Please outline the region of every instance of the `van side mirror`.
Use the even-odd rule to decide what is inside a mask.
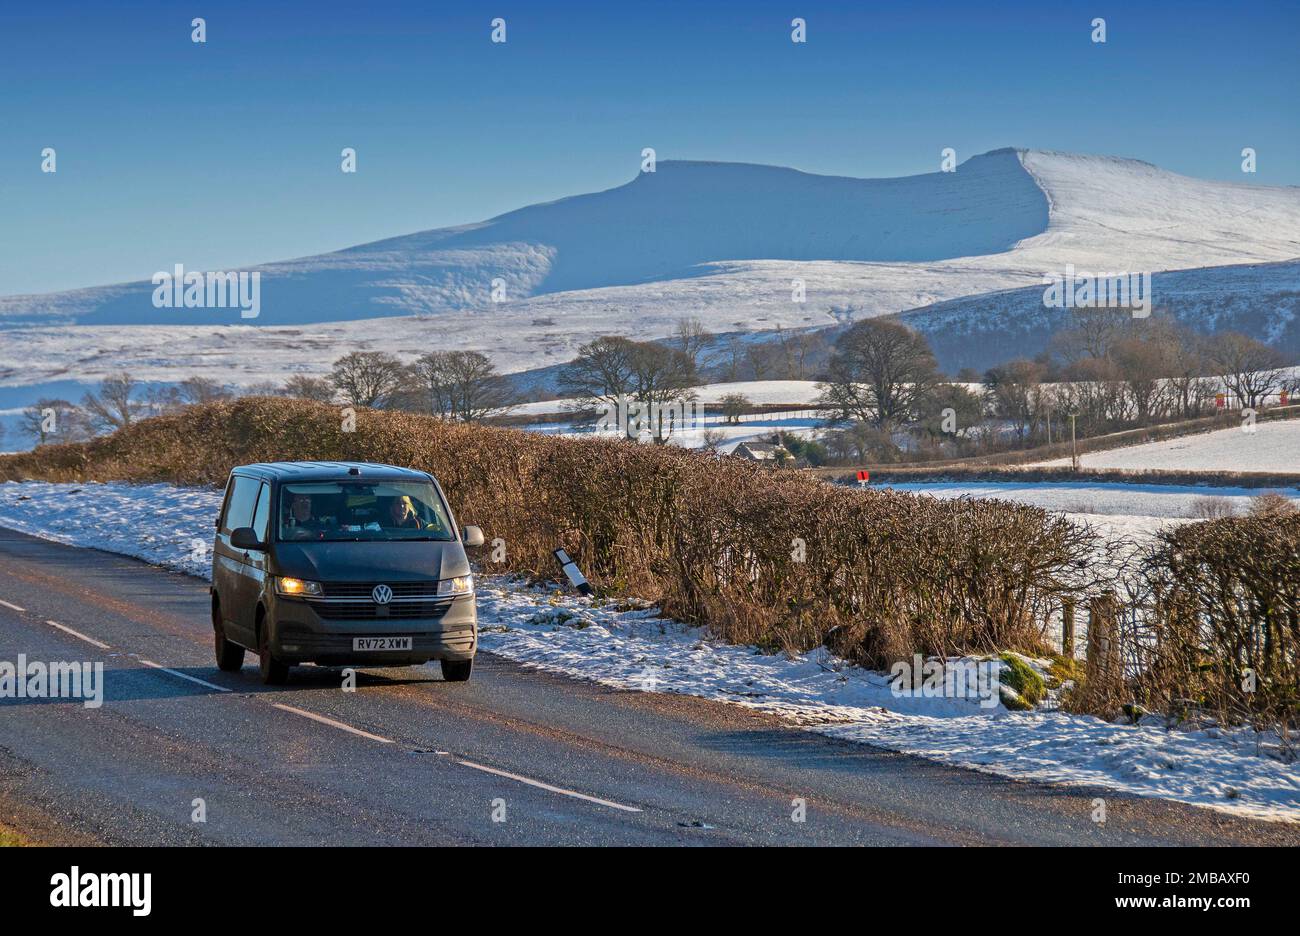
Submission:
[[[472,548],[482,546],[485,541],[483,532],[478,526],[468,525],[462,529],[462,537],[464,546]]]
[[[264,550],[266,545],[257,536],[254,530],[250,527],[241,527],[232,531],[230,541],[233,548],[243,550]]]

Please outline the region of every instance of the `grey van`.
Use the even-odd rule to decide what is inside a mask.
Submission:
[[[242,666],[246,648],[259,655],[262,682],[284,684],[291,665],[311,662],[324,665],[399,666],[439,660],[444,680],[465,682],[470,676],[478,638],[473,578],[465,548],[483,545],[483,532],[472,525],[460,530],[438,482],[428,473],[386,465],[337,462],[286,462],[239,466],[231,471],[217,527],[213,556],[211,603],[216,659],[220,670],[234,671]]]

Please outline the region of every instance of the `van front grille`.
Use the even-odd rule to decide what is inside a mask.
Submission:
[[[438,584],[437,579],[413,582],[384,582],[391,590],[395,599],[402,598],[437,599]],[[367,583],[323,583],[325,598],[352,598],[370,601],[373,589],[380,583],[371,582]]]
[[[399,619],[434,619],[442,617],[452,605],[452,599],[418,600],[394,598],[389,604],[379,605],[368,597],[363,600],[308,600],[308,603],[320,618],[328,620],[370,619],[378,618]]]

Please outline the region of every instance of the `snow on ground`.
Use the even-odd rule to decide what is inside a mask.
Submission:
[[[689,448],[703,448],[706,444],[705,433],[711,433],[724,440],[716,447],[720,453],[729,454],[742,442],[767,441],[778,431],[791,436],[812,439],[823,435],[822,420],[809,410],[791,413],[755,414],[743,417],[740,422],[733,424],[725,422],[721,416],[709,416],[702,419],[696,427],[674,432],[668,440],[668,444]],[[575,438],[590,437],[595,433],[610,438],[621,437],[617,429],[598,430],[566,423],[541,423],[522,427],[529,431]],[[650,430],[644,429],[640,441],[647,443],[651,442]]]
[[[1251,431],[1238,427],[1081,455],[1081,467],[1138,470],[1158,469],[1192,471],[1272,472],[1300,472],[1300,420],[1287,419],[1256,423]],[[1063,466],[1071,463],[1067,458],[1043,463],[1049,466]]]
[[[657,617],[653,609],[628,605],[604,605],[559,591],[528,586],[505,577],[485,577],[478,580],[482,649],[523,664],[624,689],[689,694],[777,714],[810,730],[1016,779],[1096,786],[1138,795],[1156,796],[1272,820],[1300,822],[1300,764],[1284,764],[1256,748],[1257,737],[1222,735],[1215,731],[1169,732],[1154,724],[1124,725],[1055,711],[1009,712],[1000,705],[984,710],[975,700],[898,698],[890,691],[885,675],[852,667],[822,650],[792,659],[713,641],[704,630]],[[8,483],[0,484],[0,525],[69,544],[108,550],[202,577],[211,575],[207,548],[221,492],[164,485]]]
[[[694,388],[697,404],[717,404],[726,396],[736,394],[745,396],[752,404],[786,406],[790,409],[740,415],[736,423],[730,423],[717,413],[695,419],[689,410],[682,411],[691,428],[673,432],[668,443],[693,449],[705,446],[705,432],[711,432],[725,440],[718,446],[719,452],[730,453],[739,443],[750,441],[767,441],[778,431],[805,438],[813,438],[821,434],[819,427],[825,423],[821,413],[810,406],[821,396],[814,381],[769,380],[715,383]],[[536,423],[522,427],[530,431],[563,436],[589,436],[595,432],[612,437],[620,436],[617,427],[597,430],[590,425],[565,421]],[[577,404],[577,400],[563,398],[554,400],[524,404],[512,409],[512,415],[536,416],[572,412]],[[650,441],[649,429],[643,432],[643,441]]]
[[[788,405],[794,408],[812,405],[821,395],[817,381],[781,380],[762,380],[712,383],[692,388],[695,398],[701,403],[717,405],[728,395],[741,395],[755,405]],[[571,410],[577,401],[572,399],[562,398],[553,400],[522,404],[511,409],[512,415],[535,415],[566,412]]]
[[[959,483],[890,483],[881,485],[898,490],[949,498],[958,497],[1007,500],[1067,513],[1135,518],[1166,519],[1200,519],[1196,513],[1197,504],[1207,498],[1213,498],[1243,514],[1250,508],[1251,500],[1263,490],[1240,487],[1190,486],[1110,482],[963,482]],[[1300,493],[1290,490],[1281,492],[1300,499]]]

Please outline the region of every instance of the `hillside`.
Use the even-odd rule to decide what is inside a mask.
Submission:
[[[433,348],[480,349],[510,373],[562,364],[595,335],[614,333],[649,339],[668,335],[679,316],[696,316],[714,333],[758,333],[778,328],[822,328],[865,317],[905,312],[938,340],[941,358],[960,351],[1033,352],[1055,325],[1041,307],[1042,276],[1071,264],[1080,271],[1186,271],[1156,277],[1156,295],[1191,297],[1181,314],[1269,335],[1287,348],[1295,342],[1295,260],[1300,257],[1300,189],[1190,179],[1136,160],[1003,148],[965,160],[955,172],[876,180],[818,176],[789,169],[743,164],[660,161],[657,170],[616,188],[521,209],[478,224],[416,233],[318,256],[262,265],[261,315],[242,321],[235,310],[154,309],[150,283],[122,284],[40,296],[0,297],[0,409],[22,406],[43,395],[78,396],[80,387],[124,368],[141,381],[173,381],[196,375],[241,385],[324,371],[341,354],[355,350],[386,350],[408,359]],[[505,282],[506,302],[489,303],[490,282],[498,277]],[[794,279],[806,284],[806,302],[791,302]],[[374,316],[397,317],[376,329]]]
[[[1155,316],[1166,315],[1200,332],[1232,330],[1259,337],[1294,359],[1300,359],[1300,262],[1211,267],[1156,273],[1152,277]],[[1069,324],[1074,310],[1046,308],[1043,303],[1044,285],[1040,285],[954,299],[901,313],[898,319],[928,337],[942,368],[951,374],[968,367],[981,371],[1006,360],[1009,347],[1016,355],[1031,358],[1047,348],[1053,333]]]

